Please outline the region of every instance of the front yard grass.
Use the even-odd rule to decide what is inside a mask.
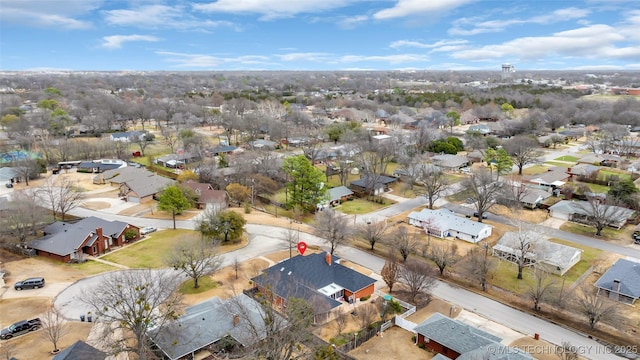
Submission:
[[[592,192],[597,193],[602,193],[606,194],[609,192],[610,188],[610,187],[604,185],[589,183],[577,182],[575,183],[585,184]]]
[[[119,268],[106,264],[91,260],[89,260],[82,263],[74,264],[66,263],[65,266],[69,266],[73,268],[82,272],[87,275],[93,275],[111,271],[119,270]]]
[[[198,283],[199,287],[194,289],[194,279],[190,278],[182,283],[179,288],[178,291],[182,294],[188,295],[193,294],[197,294],[205,292],[218,287],[218,282],[213,279],[212,276],[203,276],[198,279]]]
[[[566,162],[576,162],[580,159],[579,158],[572,156],[566,155],[554,159],[554,160]]]
[[[346,214],[366,214],[377,210],[392,204],[395,203],[389,199],[383,198],[383,203],[378,203],[370,201],[363,199],[356,199],[349,201],[344,202],[337,208],[342,212]]]
[[[174,230],[162,230],[149,235],[147,239],[138,242],[102,257],[103,260],[123,265],[132,268],[159,268],[166,267],[166,257],[171,251],[176,242],[189,237],[200,236],[198,232],[191,230],[178,229]]]
[[[609,239],[620,239],[624,237],[625,232],[624,228],[619,230],[608,227],[605,227],[602,231],[602,237],[595,237],[596,227],[579,224],[568,221],[561,225],[560,230],[569,232],[585,236],[600,238]]]
[[[543,164],[546,164],[550,166],[555,166],[564,168],[569,167],[570,167],[570,164],[569,164],[562,162],[551,161],[547,161]]]
[[[542,165],[534,165],[523,169],[523,175],[536,175],[544,173],[548,171],[550,169],[546,166]]]

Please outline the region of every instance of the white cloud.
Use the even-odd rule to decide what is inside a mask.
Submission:
[[[485,33],[499,32],[504,30],[510,26],[526,24],[538,24],[542,25],[584,18],[590,13],[590,10],[571,7],[556,10],[549,14],[536,16],[526,19],[511,19],[483,21],[476,17],[468,18],[461,18],[454,22],[454,27],[448,31],[453,35],[463,35],[467,36]],[[463,27],[470,25],[473,27],[467,29]]]
[[[612,59],[640,58],[640,46],[634,46],[616,47],[615,44],[625,41],[625,37],[617,32],[615,28],[601,24],[555,33],[549,36],[533,37],[522,37],[499,44],[489,45],[453,52],[450,57],[475,61],[496,61],[507,58],[516,58],[520,60],[532,60],[541,59],[553,56],[559,56],[567,58]]]
[[[320,52],[310,52],[306,53],[292,53],[276,55],[280,60],[290,62],[295,61],[318,62],[324,62],[332,60],[334,58],[332,54]]]
[[[200,11],[207,12],[219,12],[239,14],[260,14],[262,20],[271,20],[279,18],[283,18],[292,17],[298,14],[305,13],[316,13],[347,6],[356,0],[218,0],[213,2],[204,4],[194,4],[193,8]]]
[[[145,35],[113,35],[111,36],[107,36],[103,37],[103,42],[102,47],[113,49],[121,48],[122,44],[126,42],[142,41],[151,42],[156,42],[161,40],[155,36]]]
[[[104,11],[105,21],[111,25],[126,26],[130,26],[142,28],[163,28],[186,29],[195,29],[210,28],[222,26],[233,26],[232,22],[224,21],[216,21],[199,18],[189,13],[187,8],[180,6],[170,6],[157,4],[128,9],[120,9]]]
[[[369,17],[365,15],[357,15],[359,16],[354,16],[346,17],[338,21],[338,25],[342,27],[343,28],[350,29],[355,27],[365,22],[369,19]]]
[[[278,65],[269,61],[269,57],[261,55],[250,55],[234,57],[223,57],[201,54],[195,54],[172,52],[162,51],[158,51],[155,53],[164,57],[165,57],[167,62],[176,64],[176,67],[187,68],[218,68],[224,65],[232,64],[235,65]]]
[[[469,41],[460,39],[458,40],[443,40],[430,44],[407,40],[401,40],[395,41],[388,46],[395,49],[403,47],[411,47],[427,49],[439,48],[443,46],[460,45],[465,44]]]
[[[439,12],[450,10],[471,2],[474,0],[397,0],[397,2],[393,7],[376,12],[373,16],[376,19],[382,20],[402,17],[406,17],[421,14]]]
[[[91,22],[87,20],[77,19],[89,14],[94,10],[100,7],[103,2],[102,0],[60,0],[38,1],[12,0],[2,0],[0,15],[0,21],[10,23],[15,23],[23,25],[28,25],[69,29],[86,29],[92,26]]]
[[[426,62],[430,59],[428,56],[419,54],[398,54],[396,55],[376,55],[372,56],[368,55],[345,55],[338,58],[336,60],[341,63],[366,62],[387,62],[391,64],[407,63],[414,62]]]

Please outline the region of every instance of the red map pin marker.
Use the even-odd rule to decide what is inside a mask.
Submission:
[[[297,244],[297,248],[300,254],[303,255],[307,248],[307,244],[306,243],[301,241]]]

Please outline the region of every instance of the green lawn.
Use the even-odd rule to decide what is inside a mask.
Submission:
[[[102,257],[106,261],[117,263],[132,268],[159,268],[166,267],[166,258],[173,248],[174,244],[182,239],[200,236],[198,232],[191,230],[178,229],[174,230],[165,230],[156,232],[149,235],[147,239],[128,246],[122,249]]]
[[[337,209],[341,212],[348,214],[366,214],[377,210],[392,204],[394,202],[388,199],[383,199],[385,203],[381,204],[377,203],[363,199],[354,199],[354,200],[343,202]]]
[[[74,264],[65,264],[65,266],[69,266],[75,269],[79,270],[88,275],[93,275],[102,273],[110,271],[119,270],[119,268],[91,260],[89,260],[82,263]]]
[[[550,161],[546,161],[545,164],[552,166],[556,166],[565,168],[568,167],[569,164],[560,162]]]
[[[565,222],[560,228],[560,230],[570,232],[577,234],[586,236],[595,237],[596,229],[592,226],[588,226],[576,223],[570,222]],[[610,239],[619,239],[624,237],[626,233],[623,227],[619,230],[608,227],[606,227],[602,230],[602,234],[601,238]]]
[[[542,165],[534,165],[523,169],[523,175],[535,175],[544,173],[548,171],[550,169],[546,166]]]
[[[517,265],[505,260],[498,260],[494,269],[490,273],[488,283],[516,294],[526,294],[529,288],[528,280],[531,276],[531,272],[530,268],[526,267],[523,270],[523,279],[521,280],[517,279],[518,270],[517,269]]]
[[[211,276],[204,276],[198,279],[198,283],[199,287],[194,289],[194,282],[191,278],[182,283],[179,287],[178,291],[182,294],[198,294],[218,287],[218,282],[213,280]]]
[[[458,192],[446,197],[447,201],[456,203],[465,202],[466,199],[473,196],[473,191],[469,189],[466,189],[466,190]]]
[[[568,286],[574,282],[589,269],[589,267],[593,265],[594,261],[602,252],[602,250],[597,249],[585,246],[568,241],[555,238],[551,238],[549,241],[576,248],[582,250],[581,259],[578,263],[571,268],[565,275],[565,286]]]
[[[597,193],[602,193],[606,194],[610,191],[610,187],[603,185],[596,184],[590,183],[576,182],[576,184],[583,184],[587,186],[592,192]]]
[[[566,155],[554,159],[554,160],[568,162],[576,162],[580,159],[579,158],[572,156]]]
[[[631,178],[631,174],[627,173],[628,172],[617,171],[613,169],[600,169],[598,173],[598,179],[604,180],[611,176],[616,176],[621,180],[626,180]]]

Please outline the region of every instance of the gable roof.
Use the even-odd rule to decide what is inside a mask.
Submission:
[[[480,359],[485,360],[532,360],[536,359],[528,353],[517,348],[513,348],[500,344],[496,343],[485,346],[482,346],[472,351],[460,355],[456,360],[476,360]]]
[[[353,195],[353,191],[351,191],[348,187],[344,186],[340,186],[328,189],[329,202],[334,201],[340,200],[340,199],[345,196],[349,196]]]
[[[443,154],[439,155],[434,155],[431,159],[435,162],[440,166],[450,168],[459,168],[465,166],[469,162],[468,158],[461,156],[449,154]]]
[[[573,214],[588,215],[589,206],[587,201],[580,201],[562,200],[548,208],[552,211],[568,214]],[[599,206],[609,206],[611,209],[610,214],[613,215],[614,213],[616,218],[624,219],[624,220],[628,219],[633,215],[635,211],[631,209],[626,208],[613,205],[604,205],[600,204]]]
[[[104,360],[107,356],[107,354],[89,345],[83,341],[79,340],[67,348],[62,351],[52,358],[54,360]]]
[[[596,287],[608,290],[612,290],[614,280],[620,280],[620,288],[619,293],[630,297],[634,299],[640,298],[640,263],[624,259],[619,259],[602,275],[595,284]]]
[[[561,186],[565,184],[565,180],[570,176],[566,173],[566,169],[554,169],[541,174],[531,175],[524,178],[530,182],[539,184],[548,185]]]
[[[263,271],[261,275],[257,276],[251,280],[263,286],[271,285],[277,294],[284,297],[301,297],[308,300],[318,297],[314,295],[325,294],[319,290],[332,285],[346,289],[354,293],[375,283],[375,279],[348,268],[339,263],[340,259],[327,253],[323,252],[303,256],[299,255],[285,260]],[[331,308],[339,306],[339,302],[322,295],[326,299],[330,300],[328,304]],[[326,263],[328,258],[331,264]]]
[[[619,162],[623,160],[618,156],[616,155],[606,154],[601,154],[589,153],[582,157],[578,160],[578,163],[600,164],[603,161],[614,161]]]
[[[168,186],[172,185],[176,182],[174,180],[166,178],[162,176],[154,174],[154,175],[149,177],[143,178],[137,178],[123,182],[129,189],[137,194],[140,198],[158,193],[159,192]]]
[[[600,169],[600,167],[587,163],[581,163],[576,165],[569,168],[567,172],[573,175],[586,176],[588,176],[596,172]]]
[[[241,294],[223,301],[215,297],[187,308],[184,315],[179,318],[176,322],[152,332],[155,344],[172,360],[181,358],[208,345],[215,343],[226,336],[230,336],[244,346],[248,346],[266,337],[266,333],[264,321],[265,316],[260,304],[245,294]],[[273,315],[279,317],[278,322],[284,326],[286,322],[277,313]],[[234,314],[242,314],[237,316],[237,321],[234,325]],[[256,330],[260,339],[255,339]]]
[[[222,190],[213,190],[211,185],[207,183],[197,183],[193,181],[187,181],[181,185],[183,185],[193,190],[198,196],[198,202],[206,204],[211,203],[215,203],[219,204],[226,203],[226,192]]]
[[[525,257],[554,266],[563,268],[571,263],[575,256],[579,255],[582,251],[576,248],[556,243],[549,241],[538,233],[533,231],[527,231],[521,235],[517,232],[506,232],[501,238],[496,245],[493,246],[493,249],[520,256],[520,236],[525,236],[531,245],[530,250]]]
[[[122,183],[136,179],[147,178],[155,175],[155,173],[149,171],[143,168],[131,167],[123,167],[125,168],[120,168],[106,171],[101,175],[104,179],[114,183]]]
[[[62,256],[68,255],[79,249],[83,242],[88,236],[92,236],[91,242],[97,240],[96,229],[102,227],[103,236],[117,236],[127,229],[129,224],[119,221],[110,221],[95,217],[88,217],[75,223],[57,222],[45,227],[44,231],[46,235],[41,238],[33,240],[29,242],[29,247],[38,250]]]
[[[386,184],[392,183],[398,180],[395,178],[382,175],[376,175],[372,176],[368,175],[363,175],[360,179],[350,182],[350,186],[351,185],[357,186],[365,188],[367,187],[378,188]]]
[[[502,339],[498,337],[466,324],[460,321],[448,318],[438,312],[427,319],[414,328],[414,331],[422,335],[427,338],[445,346],[461,354],[475,350],[483,346],[499,343]]]
[[[408,216],[408,218],[424,222],[430,222],[429,227],[433,229],[438,229],[443,231],[450,230],[459,232],[475,236],[479,235],[481,231],[490,226],[486,224],[478,222],[459,216],[447,209],[429,210],[431,209],[424,209],[419,212],[411,212]]]
[[[520,199],[521,202],[527,204],[534,204],[540,201],[542,201],[548,198],[552,195],[548,190],[540,189],[531,187],[527,187],[524,193]]]

